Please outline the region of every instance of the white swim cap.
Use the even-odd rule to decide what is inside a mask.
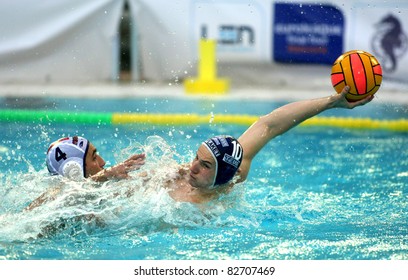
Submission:
[[[89,145],[89,141],[82,137],[76,136],[70,137],[62,138],[52,143],[48,149],[46,157],[46,161],[47,167],[51,175],[61,175],[69,178],[75,180],[82,179],[85,175],[85,160]]]

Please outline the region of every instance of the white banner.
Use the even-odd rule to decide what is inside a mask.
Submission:
[[[251,67],[270,65],[280,70],[287,63],[322,63],[329,65],[334,53],[356,49],[362,49],[375,55],[383,66],[384,80],[396,80],[408,84],[408,70],[404,66],[408,61],[408,2],[375,0],[338,2],[333,0],[323,1],[313,4],[308,0],[275,1],[271,0],[221,0],[217,1],[197,0],[168,1],[164,0],[18,0],[2,0],[0,4],[0,82],[31,82],[70,83],[77,82],[115,80],[119,74],[119,26],[121,13],[125,2],[129,4],[132,22],[132,79],[152,81],[179,81],[186,77],[194,76],[197,72],[199,38],[204,37],[217,40],[217,63],[251,63]],[[280,28],[273,26],[277,20]],[[325,31],[337,31],[332,34]]]
[[[176,80],[181,76],[185,76],[195,66],[194,61],[196,57],[194,43],[190,33],[190,1],[167,1],[163,0],[155,1],[151,1],[129,0],[131,15],[134,22],[132,26],[133,30],[134,44],[132,49],[138,52],[133,54],[139,59],[133,59],[134,63],[131,69],[140,69],[138,77],[133,76],[135,80],[141,78],[149,80]]]
[[[408,70],[402,66],[408,61],[407,41],[408,27],[408,2],[374,0],[366,1],[345,1],[341,4],[337,1],[321,1],[316,4],[311,5],[309,0],[276,1],[268,0],[249,1],[229,0],[212,1],[198,0],[171,1],[161,0],[128,0],[131,5],[133,17],[137,31],[137,48],[140,60],[133,68],[141,67],[141,74],[137,77],[149,80],[177,80],[189,76],[195,71],[198,58],[198,39],[204,37],[217,40],[217,54],[218,62],[234,62],[269,63],[275,67],[282,67],[274,59],[274,23],[275,5],[284,3],[291,5],[304,14],[309,26],[313,29],[313,9],[330,8],[337,10],[345,24],[340,49],[344,52],[354,49],[362,49],[375,55],[383,66],[383,78],[408,83]],[[300,51],[308,49],[316,52],[314,63],[319,60],[319,45],[316,49],[311,46],[299,47]],[[292,40],[308,39],[306,33],[299,37],[290,35]],[[327,42],[329,38],[319,38],[315,36],[314,40]],[[293,15],[289,13],[284,16],[290,21]],[[335,14],[329,20],[336,21]]]
[[[271,26],[269,21],[271,10],[271,6],[269,1],[249,1],[251,2],[222,0],[220,1],[193,1],[191,7],[192,13],[189,33],[193,36],[193,42],[198,42],[199,38],[215,39],[218,43],[217,53],[220,60],[231,61],[268,61],[270,58],[270,42]]]
[[[144,0],[128,0],[131,8],[132,17],[135,22],[133,36],[137,38],[137,44],[132,47],[138,51],[138,59],[134,61],[133,69],[140,69],[138,75],[134,79],[142,78],[149,80],[176,80],[196,73],[199,39],[204,36],[209,39],[217,39],[217,58],[221,61],[241,61],[262,62],[270,60],[270,27],[271,1],[234,1],[228,0],[214,1],[192,0],[173,1],[159,0],[154,1]]]
[[[0,82],[33,82],[37,83],[46,82],[77,82],[101,80],[110,80],[118,76],[118,33],[119,19],[123,6],[124,0],[40,0],[2,0],[0,4]]]
[[[401,1],[392,3],[381,1],[359,1],[354,4],[349,11],[348,16],[347,35],[347,39],[346,49],[361,49],[369,52],[376,56],[382,67],[385,78],[408,83],[408,69],[405,67],[408,63],[408,1]]]

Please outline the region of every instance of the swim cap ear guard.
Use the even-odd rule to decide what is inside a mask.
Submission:
[[[86,176],[85,171],[85,162],[86,156],[89,146],[89,141],[82,137],[75,136],[71,137],[62,138],[58,140],[51,144],[47,152],[46,161],[47,167],[51,175],[61,175],[66,177],[72,180],[80,180]]]
[[[225,184],[233,178],[239,167],[242,161],[243,155],[243,150],[237,139],[236,139],[231,136],[216,136],[203,142],[204,146],[210,151],[216,163],[216,169],[214,181],[211,187],[212,189],[219,185]]]
[[[81,162],[81,159],[77,158],[71,158],[70,160],[66,160],[61,166],[60,169],[63,176],[71,180],[76,181],[81,181],[84,177],[83,170]]]

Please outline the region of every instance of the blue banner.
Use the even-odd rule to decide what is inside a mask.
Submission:
[[[338,56],[342,54],[343,50],[344,22],[344,17],[341,11],[332,5],[322,4],[314,4],[276,3],[274,9],[275,13],[273,27],[273,57],[276,62],[297,63],[305,63],[332,64]]]

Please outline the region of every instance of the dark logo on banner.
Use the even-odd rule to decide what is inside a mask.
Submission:
[[[335,7],[330,5],[315,4],[301,5],[298,4],[276,3],[274,7],[275,12],[273,26],[273,56],[275,61],[282,62],[313,63],[332,64],[343,50],[344,17],[341,11]]]
[[[372,46],[374,54],[380,62],[384,71],[389,72],[394,72],[397,68],[398,58],[402,56],[407,52],[408,44],[408,39],[406,34],[405,34],[400,21],[398,18],[390,14],[382,19],[379,23],[376,24],[376,33],[373,38],[372,42]]]

